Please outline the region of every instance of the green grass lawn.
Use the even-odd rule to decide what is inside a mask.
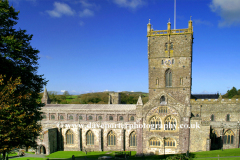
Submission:
[[[194,158],[212,157],[218,157],[219,154],[219,157],[234,156],[240,156],[240,148],[235,148],[233,149],[226,149],[222,151],[223,150],[214,150],[210,151],[196,152],[190,153],[190,156]],[[240,158],[240,157],[238,158],[239,160]]]
[[[15,159],[24,160],[45,160],[48,158],[53,160],[59,160],[54,158],[64,158],[68,159],[72,157],[73,154],[76,158],[80,158],[87,157],[93,159],[98,159],[98,157],[103,156],[110,156],[114,157],[114,155],[115,151],[108,151],[102,152],[98,151],[94,152],[89,152],[86,154],[85,152],[79,151],[58,151],[56,152],[46,156],[46,158],[40,158],[24,157],[20,157]],[[223,150],[216,150],[210,151],[196,152],[190,153],[190,157],[197,160],[216,160],[219,158],[207,158],[210,157],[219,157],[238,156],[240,156],[240,148],[235,148],[237,149],[228,149],[221,151]],[[155,160],[164,159],[164,155],[155,155],[151,156],[145,156],[144,160]],[[135,157],[136,153],[136,151],[132,151],[131,153],[131,157],[128,159],[133,160],[141,159],[143,158]],[[240,158],[240,157],[234,157],[230,158],[227,158],[227,160],[239,160]],[[166,155],[166,157],[170,156],[172,155]],[[221,160],[224,160],[224,158],[221,158]],[[129,153],[129,151],[125,152],[128,153]],[[14,156],[14,154],[11,155]]]

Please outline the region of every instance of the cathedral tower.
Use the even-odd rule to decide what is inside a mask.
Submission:
[[[171,29],[171,24],[169,21],[167,24],[167,30],[153,30],[151,27],[150,20],[147,26],[148,48],[149,75],[149,100],[158,94],[163,91],[171,95],[177,100],[181,102],[186,104],[190,103],[191,89],[192,63],[192,51],[193,35],[192,22],[191,19],[188,23],[188,29]]]

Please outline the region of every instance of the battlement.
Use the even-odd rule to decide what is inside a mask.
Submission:
[[[147,26],[147,37],[156,36],[172,35],[187,34],[193,34],[193,31],[192,22],[190,19],[188,26],[188,28],[184,29],[171,29],[171,24],[169,21],[167,24],[167,30],[158,30],[154,31],[151,27],[150,20]]]
[[[207,103],[213,104],[214,103],[228,103],[226,104],[240,103],[240,100],[238,99],[224,99],[218,98],[220,99],[191,99],[190,102],[192,104]]]

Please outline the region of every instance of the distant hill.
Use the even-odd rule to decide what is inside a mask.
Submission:
[[[55,92],[50,91],[48,94],[52,104],[94,104],[108,104],[109,92],[97,92],[84,94],[78,95],[59,95]],[[136,104],[139,97],[141,95],[143,103],[145,104],[148,100],[148,93],[140,92],[136,92],[122,91],[124,92],[120,92],[121,98],[121,104]],[[39,93],[40,97],[42,97],[43,93]]]

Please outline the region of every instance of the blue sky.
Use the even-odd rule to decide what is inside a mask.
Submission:
[[[40,51],[40,55],[38,74],[44,74],[44,77],[49,81],[47,85],[48,91],[56,91],[60,93],[64,90],[68,91],[72,94],[78,94],[92,92],[99,92],[107,90],[114,91],[137,91],[148,92],[148,70],[147,47],[147,24],[150,18],[154,30],[166,30],[169,17],[173,28],[174,10],[174,0],[9,0],[10,5],[13,5],[16,10],[20,10],[19,19],[16,28],[26,29],[28,34],[33,34],[31,45]],[[177,8],[176,29],[188,28],[188,22],[191,15],[193,20],[194,32],[193,56],[192,75],[192,93],[224,93],[234,86],[240,90],[239,53],[240,31],[240,0],[177,0]]]

